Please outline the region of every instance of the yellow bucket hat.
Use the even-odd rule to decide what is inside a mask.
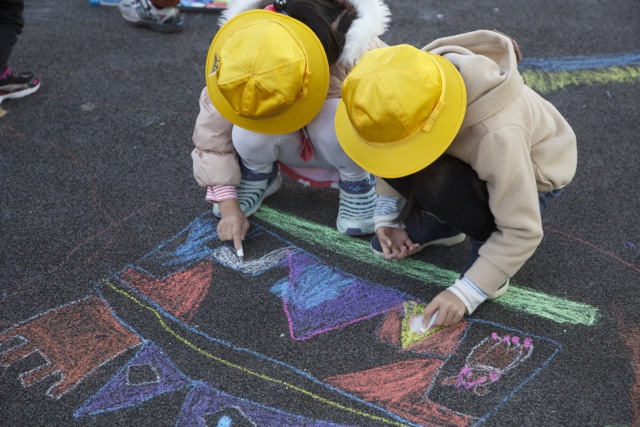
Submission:
[[[329,66],[323,46],[313,31],[301,22],[284,14],[266,10],[251,10],[237,15],[225,23],[217,32],[210,46],[206,63],[206,85],[213,104],[222,116],[234,124],[252,131],[270,134],[289,133],[300,129],[307,125],[319,112],[327,96],[329,84]]]
[[[342,98],[336,114],[336,129],[339,142],[347,154],[361,167],[373,174],[385,178],[398,178],[420,171],[441,156],[454,139],[462,123],[466,108],[466,89],[462,77],[456,68],[442,56],[423,51],[409,45],[400,45],[372,50],[366,53],[348,75],[342,86]]]

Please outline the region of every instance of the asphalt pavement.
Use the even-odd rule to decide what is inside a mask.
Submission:
[[[345,237],[335,231],[338,190],[308,188],[288,179],[252,219],[243,262],[215,234],[215,219],[192,175],[191,140],[209,45],[217,29],[218,12],[185,12],[185,30],[178,34],[162,34],[128,25],[114,7],[89,5],[86,1],[30,0],[25,9],[26,24],[10,62],[14,68],[35,71],[43,83],[35,95],[0,104],[0,426],[473,426],[640,426],[640,188],[638,168],[640,161],[640,4],[637,0],[600,1],[474,1],[389,0],[393,23],[383,38],[388,44],[407,43],[420,47],[438,37],[479,29],[497,29],[517,39],[524,59],[520,67],[527,83],[553,103],[574,127],[578,140],[578,169],[574,181],[543,215],[545,237],[535,254],[512,280],[512,289],[503,297],[487,303],[457,327],[436,330],[423,337],[412,333],[406,321],[455,277],[467,258],[468,242],[452,248],[431,248],[402,263],[381,262],[368,251],[368,238]]]

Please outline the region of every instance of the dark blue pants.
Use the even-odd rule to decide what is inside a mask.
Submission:
[[[471,251],[467,265],[462,271],[466,271],[477,258],[479,249],[496,229],[495,221],[488,204],[489,198],[486,184],[468,164],[454,157],[447,155],[443,155],[425,169],[406,177],[384,180],[409,201],[408,206],[431,213],[441,221],[469,236],[471,240]],[[562,189],[539,193],[539,200],[540,212],[544,211],[550,199],[560,195]]]
[[[18,35],[21,34],[24,23],[23,14],[24,4],[24,0],[0,0],[0,73],[3,71],[9,60],[14,46],[17,42]]]

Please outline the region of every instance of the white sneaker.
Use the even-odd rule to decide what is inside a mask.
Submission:
[[[264,199],[277,191],[281,187],[282,180],[277,163],[274,163],[272,171],[268,173],[261,173],[250,170],[241,164],[242,177],[240,183],[236,188],[238,204],[241,210],[246,217],[253,215],[260,207]],[[214,203],[212,211],[216,217],[220,218],[219,203]]]
[[[157,31],[168,33],[177,32],[183,30],[183,22],[178,7],[167,7],[160,9],[153,5],[150,0],[121,0],[118,7],[124,19],[134,25],[147,27]]]
[[[361,181],[346,181],[340,180],[339,185],[339,195],[340,199],[338,215],[336,223],[338,231],[343,234],[356,236],[372,234],[376,231],[373,219],[377,197],[375,189],[376,176],[370,175],[369,178]]]

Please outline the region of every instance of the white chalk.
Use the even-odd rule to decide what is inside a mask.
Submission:
[[[239,258],[243,258],[244,256],[243,248],[241,245],[240,248],[236,250],[237,255]]]
[[[410,321],[410,329],[415,333],[424,333],[428,331],[434,324],[437,317],[438,312],[435,312],[432,316],[427,327],[425,329],[422,324],[424,317],[420,315],[413,317]]]
[[[427,327],[427,330],[431,329],[431,328],[434,324],[436,320],[438,313],[438,311],[436,311],[432,316]]]

